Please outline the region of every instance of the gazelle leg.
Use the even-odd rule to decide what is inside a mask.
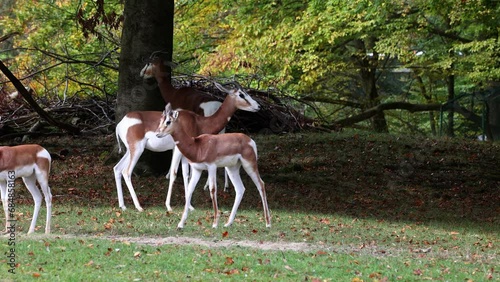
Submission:
[[[264,217],[266,223],[266,227],[271,227],[271,216],[269,211],[266,193],[265,188],[265,184],[262,179],[261,179],[257,168],[254,170],[252,165],[243,163],[244,168],[247,173],[250,177],[256,186],[258,190],[261,197],[262,205],[263,205]]]
[[[124,201],[122,183],[122,173],[124,169],[124,168],[128,166],[128,161],[130,157],[130,153],[128,149],[127,149],[126,153],[123,155],[119,162],[115,165],[113,169],[114,171],[115,182],[117,190],[117,194],[118,198],[119,206],[122,210],[126,210],[126,205],[125,207]]]
[[[46,221],[45,234],[49,234],[51,230],[51,216],[52,200],[52,196],[50,188],[48,184],[48,177],[47,173],[41,172],[37,172],[37,179],[45,199],[46,207],[47,210],[46,215]]]
[[[1,180],[0,183],[0,190],[1,198],[5,216],[5,228],[4,232],[6,232],[8,231],[9,221],[8,202],[7,187],[7,181]]]
[[[192,195],[201,175],[201,171],[196,169],[192,169],[191,177],[188,185],[188,189],[186,190],[185,191],[185,199],[186,201],[183,213],[181,220],[178,225],[177,229],[181,229],[184,227],[188,214]]]
[[[233,222],[235,218],[237,211],[238,208],[241,202],[245,189],[245,188],[242,182],[239,170],[241,166],[236,166],[232,167],[227,167],[226,170],[235,190],[235,199],[231,213],[227,222],[224,226],[226,227],[230,226]]]
[[[214,164],[214,166],[209,166],[208,169],[208,177],[210,196],[211,196],[214,213],[214,219],[212,227],[215,228],[218,226],[218,222],[220,214],[219,213],[217,199],[217,187],[216,176],[217,168]]]
[[[224,175],[225,181],[224,188],[224,192],[229,193],[230,193],[229,184],[228,173],[226,169],[224,169]]]
[[[188,185],[189,179],[189,166],[187,161],[182,155],[182,154],[176,146],[173,151],[171,163],[169,173],[170,177],[169,178],[169,183],[165,205],[170,213],[172,209],[170,205],[174,181],[176,180],[179,164],[182,160],[182,170],[184,182],[184,190],[186,190]],[[194,209],[191,205],[190,210]]]
[[[33,174],[32,175],[25,177],[22,178],[24,183],[31,194],[33,198],[34,202],[34,210],[32,219],[30,227],[28,231],[28,235],[34,232],[35,231],[36,223],[40,208],[41,207],[42,195],[38,188],[36,186],[36,176],[37,175]]]
[[[132,183],[131,178],[133,170],[144,150],[145,146],[145,140],[135,143],[135,148],[130,147],[130,160],[127,167],[122,170],[122,174],[130,193],[136,209],[142,212],[143,208],[141,207],[134,189]]]

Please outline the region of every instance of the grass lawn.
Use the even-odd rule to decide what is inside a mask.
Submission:
[[[273,279],[284,281],[487,281],[500,279],[498,269],[500,194],[500,145],[460,140],[411,138],[386,135],[341,134],[298,134],[278,136],[254,136],[259,148],[260,170],[266,185],[273,226],[265,229],[259,195],[250,180],[244,177],[247,189],[233,226],[224,228],[235,194],[219,191],[219,205],[223,213],[217,229],[211,228],[212,213],[209,194],[199,187],[195,192],[193,203],[196,209],[190,213],[184,230],[176,230],[183,206],[182,182],[178,178],[171,201],[175,212],[167,214],[164,204],[167,183],[162,175],[142,173],[133,177],[134,186],[145,212],[136,211],[125,187],[124,193],[128,210],[122,211],[118,207],[112,169],[116,161],[110,153],[115,143],[114,136],[77,140],[65,139],[37,141],[54,153],[66,148],[71,153],[63,160],[54,160],[50,183],[54,197],[52,235],[43,235],[45,212],[43,205],[35,235],[26,235],[32,215],[32,199],[20,181],[17,185],[15,250],[11,251],[8,234],[1,238],[0,281],[23,281],[30,280],[53,281],[215,281],[222,280],[269,281]],[[13,253],[16,259],[13,268],[9,263]]]

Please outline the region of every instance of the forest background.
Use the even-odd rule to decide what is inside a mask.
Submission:
[[[245,87],[287,99],[280,100],[314,121],[306,125],[326,128],[353,127],[375,131],[429,136],[445,135],[473,138],[484,134],[494,141],[500,134],[500,96],[499,91],[500,59],[498,15],[500,10],[498,1],[471,0],[453,1],[333,1],[175,1],[173,61],[179,66],[173,71],[176,78],[195,74],[203,76],[237,80]],[[0,58],[24,84],[34,90],[37,99],[55,101],[64,104],[75,98],[105,99],[114,103],[118,93],[118,73],[124,2],[119,0],[75,1],[42,1],[9,0],[0,5]],[[0,89],[6,94],[16,91],[3,76]],[[104,116],[112,127],[116,118],[112,112]],[[13,115],[2,113],[4,121]]]

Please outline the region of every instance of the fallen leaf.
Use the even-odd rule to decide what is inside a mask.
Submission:
[[[141,257],[141,253],[138,251],[134,253],[134,258],[138,258]]]
[[[230,265],[234,264],[234,260],[230,257],[226,257],[225,265],[226,263],[226,265]]]
[[[37,278],[41,276],[41,274],[37,272],[35,272],[31,275],[36,278]]]
[[[222,234],[223,239],[224,238],[228,237],[229,234],[228,231],[224,231]]]

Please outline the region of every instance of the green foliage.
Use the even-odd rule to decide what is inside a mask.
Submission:
[[[116,84],[118,63],[119,29],[119,17],[116,13],[121,13],[122,7],[119,1],[106,1],[106,8],[109,12],[103,14],[114,18],[113,25],[102,24],[95,16],[103,1],[29,1],[21,0],[15,2],[10,16],[5,16],[0,19],[0,24],[5,27],[4,32],[19,32],[13,43],[14,50],[2,53],[1,58],[9,63],[9,67],[21,78],[26,78],[23,82],[31,87],[40,95],[47,95],[55,97],[63,97],[75,95],[92,96],[116,92]],[[96,25],[91,29],[88,23],[93,21]],[[88,26],[81,26],[84,22]]]
[[[226,37],[202,59],[200,71],[204,73],[231,75],[247,75],[256,88],[276,87],[298,97],[315,97],[319,100],[344,101],[339,104],[324,106],[317,105],[317,110],[331,113],[329,120],[335,120],[353,113],[356,109],[345,107],[345,101],[365,103],[367,93],[363,93],[361,71],[367,61],[380,73],[377,85],[382,95],[382,102],[397,99],[402,96],[402,91],[414,83],[414,79],[406,80],[404,76],[396,77],[389,74],[396,69],[406,69],[423,78],[430,93],[430,99],[425,99],[419,89],[411,88],[417,95],[405,100],[412,103],[431,102],[445,103],[447,99],[447,92],[438,89],[446,89],[446,79],[451,74],[456,75],[468,91],[479,88],[499,79],[500,61],[497,26],[500,9],[499,4],[482,1],[392,1],[331,1],[235,1],[224,1],[223,11],[226,15],[218,20],[228,26]],[[395,87],[386,88],[388,81],[382,78],[392,79]],[[424,124],[428,121],[424,118],[417,121]],[[458,84],[458,90],[465,88]]]
[[[174,60],[181,65],[176,71],[209,75],[236,76],[247,85],[261,89],[273,88],[299,99],[311,101],[305,112],[324,122],[331,122],[351,116],[369,107],[389,101],[403,101],[413,103],[445,103],[448,98],[446,79],[453,74],[458,82],[455,91],[460,94],[477,91],[500,79],[500,48],[498,40],[498,18],[500,7],[497,1],[472,0],[464,1],[447,0],[436,2],[423,0],[409,1],[341,1],[335,0],[315,1],[269,0],[207,1],[183,0],[175,1]],[[0,53],[0,58],[8,59],[10,67],[21,77],[30,77],[25,81],[41,93],[59,96],[68,94],[97,95],[116,92],[119,38],[123,1],[53,1],[45,0],[34,2],[17,0],[10,12],[0,18],[4,33],[17,31],[23,35],[15,37],[14,50]],[[376,87],[379,97],[371,97],[366,76],[368,69],[377,73]],[[430,123],[424,114],[412,122],[419,123],[418,127]],[[400,129],[397,122],[389,121],[391,131]],[[422,134],[429,134],[430,128],[422,126]],[[388,118],[402,114],[395,111]],[[423,82],[417,87],[417,79]]]

